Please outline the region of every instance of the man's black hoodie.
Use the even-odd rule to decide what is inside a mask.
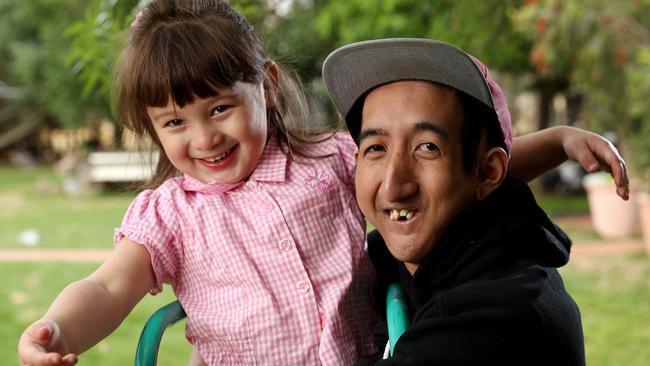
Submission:
[[[484,200],[459,215],[413,275],[390,255],[380,235],[374,232],[369,235],[369,253],[379,275],[379,304],[383,303],[383,294],[388,283],[397,282],[401,284],[408,302],[411,324],[396,345],[393,356],[376,364],[381,365],[585,365],[584,344],[578,307],[566,291],[556,268],[567,263],[571,241],[548,217],[536,203],[527,185],[508,176],[501,186]],[[385,324],[378,328],[379,338],[386,333]]]

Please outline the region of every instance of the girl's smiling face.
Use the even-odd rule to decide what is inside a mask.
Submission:
[[[237,82],[230,87],[217,88],[215,97],[197,98],[182,107],[175,104],[170,97],[166,107],[148,107],[147,112],[164,151],[171,163],[180,171],[204,183],[236,183],[244,180],[251,175],[258,163],[264,149],[268,132],[266,113],[267,108],[272,106],[272,98],[266,98],[263,85]]]

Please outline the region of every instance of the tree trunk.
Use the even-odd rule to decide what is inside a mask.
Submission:
[[[537,88],[540,96],[539,100],[538,119],[538,129],[540,130],[550,126],[551,122],[552,105],[555,95],[559,92],[567,89],[569,84],[567,80],[547,79],[537,81]]]
[[[584,102],[584,95],[581,93],[568,93],[566,98],[567,102],[567,117],[568,125],[575,126],[580,120],[582,109]]]
[[[537,129],[540,130],[547,128],[550,124],[551,104],[555,94],[555,90],[549,87],[542,87],[540,91],[539,104],[538,126]]]
[[[23,140],[30,135],[35,132],[44,121],[43,117],[38,113],[32,113],[27,116],[27,118],[22,119],[17,125],[7,130],[0,133],[0,150],[3,150]],[[1,124],[5,124],[3,120]]]

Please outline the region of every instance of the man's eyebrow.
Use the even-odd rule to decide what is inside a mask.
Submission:
[[[359,144],[365,139],[374,136],[382,136],[386,134],[386,132],[382,129],[363,129],[359,134],[357,138]]]
[[[444,140],[449,140],[449,134],[447,130],[440,126],[432,122],[428,121],[423,121],[415,124],[414,129],[418,131],[429,131],[437,134],[441,136]]]

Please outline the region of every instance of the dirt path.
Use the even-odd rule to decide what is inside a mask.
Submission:
[[[0,262],[84,262],[103,262],[110,254],[113,250],[99,250],[77,249],[0,249]]]

